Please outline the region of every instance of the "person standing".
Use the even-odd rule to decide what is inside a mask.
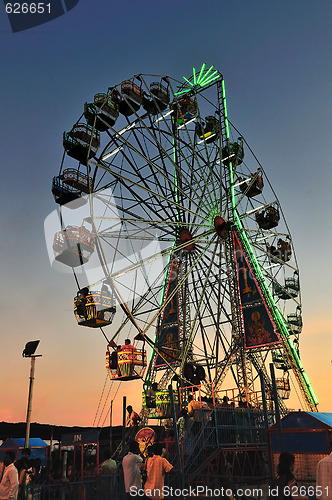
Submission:
[[[21,458],[15,461],[14,464],[17,469],[19,474],[23,469],[27,470],[29,467],[29,458],[31,453],[31,449],[29,448],[24,448],[21,453]]]
[[[129,442],[129,451],[127,455],[125,455],[122,461],[123,475],[124,473],[125,490],[128,498],[131,498],[134,493],[137,495],[138,490],[142,489],[141,468],[143,465],[143,460],[140,454],[139,444],[133,440]]]
[[[297,499],[302,500],[307,500],[308,496],[304,496],[298,493],[299,489],[297,486],[297,482],[293,473],[295,464],[295,456],[288,452],[282,452],[279,457],[279,462],[277,468],[277,475],[269,495],[269,500],[283,500],[287,498],[289,500],[293,500]],[[276,492],[277,496],[273,493]]]
[[[131,405],[130,405],[126,408],[128,413],[126,420],[126,427],[129,428],[134,428],[138,427],[138,423],[141,421],[141,417],[134,411]]]
[[[153,500],[162,500],[164,497],[164,490],[163,492],[165,474],[171,471],[174,467],[166,460],[168,459],[162,457],[163,448],[161,443],[155,443],[153,446],[153,456],[147,460],[147,479],[145,485],[145,495]]]
[[[332,452],[326,457],[325,457],[318,462],[316,474],[316,487],[317,491],[316,496],[321,500],[327,500],[332,498]],[[329,436],[330,444],[330,448],[332,451],[332,433],[331,431]],[[322,495],[318,496],[319,489],[321,489],[321,494]]]
[[[123,377],[124,376],[129,376],[133,375],[134,367],[134,354],[137,350],[135,346],[131,344],[131,343],[130,339],[125,339],[125,343],[121,347],[121,351],[125,351],[127,354],[126,359],[122,361],[123,362],[119,364],[120,371],[120,375]]]
[[[29,448],[24,448],[22,451],[20,459],[14,462],[14,464],[18,471],[19,479],[19,486],[18,499],[25,499],[26,497],[27,470],[28,470],[30,466],[30,462],[29,458],[31,453],[31,449]]]
[[[105,459],[99,466],[99,470],[104,473],[106,474],[113,473],[117,471],[117,464],[115,460],[109,457],[110,458],[105,458]]]
[[[126,441],[130,439],[134,439],[137,431],[139,422],[142,420],[140,416],[134,411],[131,405],[130,405],[126,408],[128,413],[126,420]]]
[[[156,408],[156,393],[158,390],[158,383],[153,383],[151,387],[147,389],[145,393],[146,397],[146,404],[147,408]]]
[[[181,442],[185,435],[187,429],[188,423],[188,414],[187,410],[183,408],[181,411],[180,416],[177,422],[178,434],[179,441]]]
[[[9,450],[5,454],[3,460],[5,467],[2,479],[0,485],[0,500],[17,500],[19,483],[18,476],[18,472],[15,466],[14,467],[15,453]]]

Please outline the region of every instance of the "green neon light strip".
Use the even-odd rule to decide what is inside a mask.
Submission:
[[[207,71],[202,78],[201,81],[199,81],[200,84],[204,84],[203,83],[208,77],[208,75],[213,68],[214,66],[212,65]]]
[[[220,75],[214,76],[219,71],[215,71],[209,78],[208,80],[204,80],[204,85],[208,85],[209,84],[213,81],[217,80],[219,77],[220,79]]]
[[[198,78],[197,77],[196,67],[193,67],[193,84],[190,80],[183,76],[183,79],[189,84],[191,88],[187,88],[173,94],[176,96],[187,93],[192,91],[192,89],[196,86],[204,87],[210,84],[221,77],[221,76],[216,69],[212,74],[209,74],[214,67],[213,64],[204,75],[204,71],[206,64],[204,63],[201,68]]]
[[[193,86],[193,82],[192,84],[186,77],[183,77],[183,78],[186,82],[192,86]]]
[[[227,106],[226,100],[225,85],[224,80],[222,80],[222,84],[223,100],[225,117],[226,135],[228,141],[230,136],[229,129],[228,119]],[[231,190],[232,192],[232,198],[233,210],[235,206],[234,193],[233,186],[232,188]],[[233,181],[232,179],[231,184],[232,187],[233,185]],[[233,172],[231,172],[231,177],[233,176]],[[231,167],[230,170],[232,171]]]
[[[308,393],[313,404],[317,405],[318,401],[308,377],[305,371],[298,355],[294,347],[293,341],[290,338],[287,326],[286,325],[284,319],[276,305],[269,289],[257,260],[253,252],[249,241],[236,209],[235,196],[234,187],[233,189],[234,179],[232,163],[230,162],[229,166],[231,186],[231,197],[233,212],[244,243],[251,259],[251,261],[258,275],[269,300],[271,306],[275,313],[279,328],[287,343],[297,366],[305,386],[307,387]],[[229,127],[227,114],[226,99],[224,80],[222,82],[223,100],[225,112],[226,136],[229,141]]]
[[[193,67],[193,73],[194,81],[194,85],[196,85],[197,84],[196,71],[195,67]]]
[[[197,82],[199,84],[201,78],[205,68],[206,64],[204,62],[201,68],[201,69]]]
[[[190,92],[191,92],[192,89],[188,88],[189,89],[185,89],[185,90],[174,93],[175,96],[183,94]]]

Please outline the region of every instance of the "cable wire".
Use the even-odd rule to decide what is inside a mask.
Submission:
[[[93,428],[97,417],[97,416],[101,403],[105,389],[107,382],[108,378],[108,374],[107,373],[105,381],[100,398],[97,408],[96,412],[92,426]]]
[[[104,426],[106,419],[108,416],[110,412],[110,405],[109,408],[106,414],[103,422],[101,426],[101,427],[105,427]],[[120,382],[113,398],[113,402],[114,401],[116,397],[119,390],[120,386],[122,382]],[[106,400],[104,407],[105,407],[107,401]]]

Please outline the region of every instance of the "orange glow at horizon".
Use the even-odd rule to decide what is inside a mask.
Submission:
[[[96,413],[106,376],[106,371],[104,365],[104,345],[100,341],[100,346],[89,353],[78,346],[75,353],[67,353],[69,362],[58,368],[56,359],[47,360],[44,351],[42,358],[37,359],[32,409],[32,422],[71,426],[92,426],[93,421],[95,426],[110,426],[109,408],[111,399],[113,399],[113,426],[122,425],[122,412],[123,396],[126,396],[126,405],[131,404],[136,411],[140,411],[142,402],[141,398],[142,386],[142,381],[114,382],[108,400],[105,399],[112,382],[107,381],[97,417]],[[332,350],[331,322],[329,316],[317,318],[313,317],[307,319],[300,338],[301,345],[301,359],[319,401],[318,410],[322,412],[332,412],[332,403],[330,387],[332,364],[330,359]],[[1,404],[0,410],[1,420],[12,422],[24,422],[26,418],[26,412],[29,377],[29,363],[23,359],[20,363],[20,378],[15,377],[11,382],[11,389]],[[296,410],[301,407],[298,401],[293,386],[290,400],[286,403],[288,407]],[[58,387],[61,387],[60,397]],[[78,333],[84,334],[81,329]]]

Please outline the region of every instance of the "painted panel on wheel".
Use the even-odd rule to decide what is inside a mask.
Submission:
[[[272,345],[281,341],[276,331],[276,328],[268,310],[264,299],[242,249],[241,245],[235,233],[233,233],[234,248],[237,268],[237,275],[241,306],[241,310],[244,332],[244,344],[246,348],[255,348],[261,346]]]
[[[162,356],[158,354],[155,361],[155,367],[162,367],[166,366],[165,360],[170,364],[178,360],[180,351],[179,316],[178,292],[176,292],[164,309],[162,318],[157,333],[157,347]],[[174,259],[171,265],[168,281],[168,287],[164,299],[165,304],[174,291],[177,285],[178,267],[176,258]]]

